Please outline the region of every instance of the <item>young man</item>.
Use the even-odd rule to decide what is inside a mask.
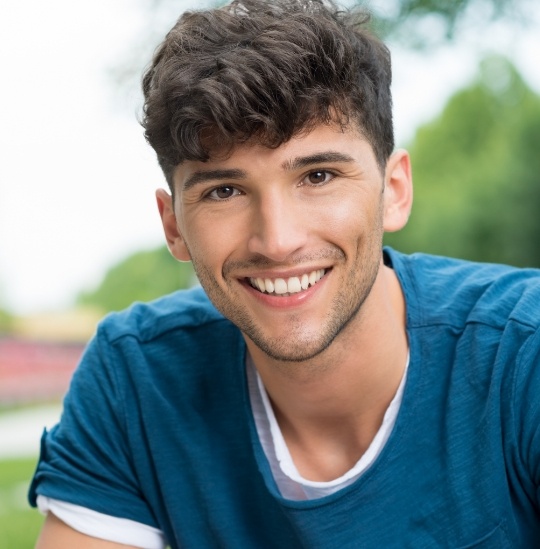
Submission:
[[[60,424],[43,437],[41,460],[29,496],[48,514],[38,548],[193,547],[275,548],[532,547],[540,546],[540,272],[418,255],[408,257],[382,247],[383,232],[398,230],[406,224],[413,198],[408,153],[394,150],[390,90],[391,70],[388,50],[364,28],[360,14],[340,12],[321,0],[240,0],[224,8],[184,15],[164,40],[144,78],[146,137],[156,152],[172,192],[157,191],[157,200],[169,248],[176,259],[193,262],[202,286],[110,316],[101,324],[73,379]]]

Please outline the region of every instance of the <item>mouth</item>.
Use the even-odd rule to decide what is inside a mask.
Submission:
[[[296,276],[287,278],[247,278],[246,281],[255,289],[262,293],[273,295],[277,295],[285,297],[299,293],[306,290],[320,281],[323,276],[327,273],[329,269],[318,269],[304,274],[300,276]]]

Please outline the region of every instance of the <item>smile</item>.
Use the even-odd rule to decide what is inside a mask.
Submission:
[[[276,295],[286,296],[298,293],[316,284],[325,274],[325,269],[320,269],[307,273],[299,277],[291,277],[287,279],[281,278],[269,279],[271,278],[248,278],[250,285],[261,292]]]

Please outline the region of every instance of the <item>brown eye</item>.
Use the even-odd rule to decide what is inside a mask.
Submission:
[[[319,185],[328,183],[333,177],[331,173],[327,171],[323,170],[319,170],[311,172],[307,175],[304,181],[310,185]]]
[[[223,186],[213,189],[208,195],[208,197],[214,200],[220,201],[221,200],[225,200],[232,197],[240,193],[235,187],[231,186]]]

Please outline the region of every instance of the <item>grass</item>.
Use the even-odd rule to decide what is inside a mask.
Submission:
[[[36,464],[36,458],[0,460],[0,547],[8,549],[33,549],[44,518],[36,509],[30,508],[26,498],[29,482],[33,474]]]
[[[57,407],[61,406],[61,400],[57,399],[50,400],[42,400],[28,403],[28,402],[9,404],[11,403],[0,402],[0,417],[12,414],[17,412],[43,408],[44,407]]]

